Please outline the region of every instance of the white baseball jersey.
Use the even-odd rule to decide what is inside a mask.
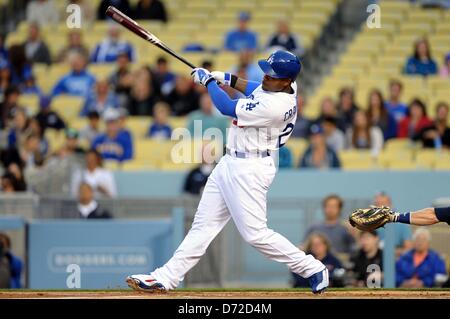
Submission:
[[[211,242],[231,218],[244,240],[272,260],[286,264],[291,271],[307,278],[326,267],[311,255],[307,255],[283,236],[268,228],[266,212],[266,195],[276,173],[273,156],[240,158],[230,154],[222,157],[208,179],[191,229],[171,259],[163,266],[154,270],[150,275],[155,278],[167,289],[175,289],[190,269],[195,266]],[[257,87],[249,97],[239,100],[236,107],[236,118],[229,130],[227,147],[240,152],[250,152],[275,150],[286,142],[292,132],[297,115],[296,96],[296,83],[292,84],[295,93],[268,92],[263,90],[261,86]]]
[[[261,85],[256,88],[248,97],[239,99],[236,108],[237,119],[234,119],[229,130],[227,141],[227,147],[233,150],[244,152],[253,152],[271,150],[275,150],[285,144],[292,132],[297,118],[297,86],[295,82],[292,85],[294,92],[291,94],[283,92],[271,92],[263,90]]]

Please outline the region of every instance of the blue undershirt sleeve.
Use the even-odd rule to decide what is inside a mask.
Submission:
[[[230,116],[237,119],[236,110],[237,100],[233,100],[219,87],[215,81],[211,81],[207,87],[209,93],[214,104],[220,112],[224,115]]]

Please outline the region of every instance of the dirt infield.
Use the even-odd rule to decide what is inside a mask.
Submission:
[[[315,298],[338,299],[346,298],[355,299],[408,299],[412,298],[429,299],[450,299],[450,290],[415,290],[411,291],[405,290],[341,290],[335,289],[328,291],[324,294],[317,296],[305,290],[296,291],[292,290],[275,290],[271,291],[259,290],[226,290],[206,291],[200,290],[179,290],[166,293],[145,293],[126,290],[96,291],[28,291],[26,290],[0,291],[0,299],[38,299],[42,298],[59,299],[162,299],[249,299],[253,298],[272,299],[306,299]]]

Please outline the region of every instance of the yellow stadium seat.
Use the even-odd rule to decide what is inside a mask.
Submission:
[[[80,97],[75,96],[63,95],[54,97],[52,101],[52,106],[54,110],[58,112],[65,121],[69,122],[74,119],[78,118],[79,113],[81,109],[84,99]]]
[[[390,170],[416,170],[417,168],[417,164],[413,161],[409,161],[394,159],[392,159],[388,161],[386,166],[383,167],[386,168]]]
[[[89,71],[96,76],[97,79],[107,79],[112,73],[116,67],[114,63],[111,63],[107,64],[90,64],[88,68]]]
[[[437,170],[450,170],[450,161],[446,160],[440,160],[436,162],[434,167],[436,171]]]
[[[298,138],[290,138],[286,144],[285,147],[286,147],[291,151],[293,159],[293,166],[297,166],[300,161],[301,155],[302,157],[308,145],[308,143],[306,139]]]
[[[172,117],[169,119],[169,123],[172,128],[183,128],[187,126],[187,117]]]
[[[26,108],[30,115],[35,115],[39,110],[39,96],[37,95],[31,95],[27,94],[27,95],[22,94],[19,98],[19,105],[20,105]]]
[[[378,157],[378,165],[381,167],[386,168],[390,168],[393,166],[400,166],[400,163],[407,163],[404,165],[408,165],[408,163],[414,163],[413,160],[413,151],[408,149],[392,149],[388,150],[384,150]]]
[[[59,131],[51,129],[47,129],[45,132],[45,137],[47,140],[49,144],[49,154],[53,153],[62,148],[62,147],[65,143],[66,139],[65,138],[65,134],[63,130],[59,130]]]
[[[140,116],[128,116],[126,122],[126,127],[130,129],[133,134],[134,139],[141,139],[145,138],[146,133],[151,124],[151,119],[150,117]]]
[[[342,167],[346,170],[366,170],[375,168],[375,159],[370,151],[362,150],[347,150],[339,152],[338,156],[341,162]]]
[[[385,147],[385,151],[390,152],[401,150],[407,150],[415,148],[415,144],[409,139],[407,138],[396,138],[386,141],[384,146]]]
[[[433,168],[435,166],[437,162],[446,161],[450,162],[450,151],[442,150],[443,151],[438,151],[434,149],[428,149],[424,150],[419,150],[416,155],[415,159],[418,166],[419,167]]]

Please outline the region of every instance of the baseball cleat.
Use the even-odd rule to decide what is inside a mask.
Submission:
[[[163,284],[162,284],[155,279],[155,278],[150,275],[143,274],[139,274],[137,275],[131,275],[126,278],[126,281],[129,287],[136,291],[155,292],[165,292],[167,291]]]
[[[315,294],[319,294],[324,292],[329,285],[329,278],[328,269],[326,268],[321,271],[315,274],[314,274],[308,278],[312,291]]]

